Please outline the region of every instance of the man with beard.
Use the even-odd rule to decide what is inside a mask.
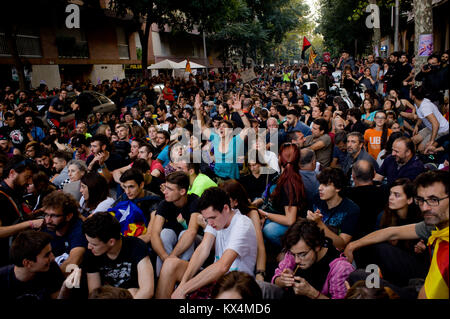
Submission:
[[[449,215],[449,173],[444,171],[439,171],[428,171],[421,174],[414,180],[415,188],[415,193],[414,200],[423,214],[424,221],[419,223],[386,228],[373,232],[362,238],[347,245],[344,253],[348,260],[352,263],[354,252],[363,247],[389,241],[421,239],[428,245],[432,256],[429,272],[421,289],[417,297],[420,299],[449,299],[449,260],[448,256],[449,252],[448,239]],[[412,291],[413,298],[417,295],[416,291]],[[409,289],[403,288],[404,291]]]
[[[34,121],[33,114],[32,112],[26,112],[24,115],[24,123],[25,125],[29,130],[34,141],[40,142],[45,138],[45,134],[42,128],[35,125]]]
[[[3,171],[3,179],[0,183],[0,207],[2,208],[0,212],[0,266],[8,264],[9,254],[9,237],[15,235],[24,230],[31,228],[36,229],[41,227],[43,219],[23,221],[22,217],[24,214],[22,210],[22,196],[25,191],[27,186],[32,183],[32,175],[37,169],[33,161],[25,159],[23,156],[16,155],[8,162]],[[23,222],[16,222],[21,219]]]
[[[342,169],[347,177],[350,175],[353,164],[360,160],[367,160],[372,164],[377,172],[379,167],[375,160],[364,148],[364,139],[362,134],[358,132],[352,132],[347,135],[347,154],[345,159],[342,164]]]
[[[82,221],[79,216],[78,205],[77,201],[69,194],[55,190],[44,198],[43,203],[43,208],[45,220],[45,226],[43,231],[49,233],[53,238],[51,242],[52,251],[55,256],[55,261],[60,267],[62,272],[67,275],[66,267],[71,264],[80,265],[87,246],[87,242],[82,231]]]
[[[388,186],[390,185],[399,178],[406,178],[413,180],[421,173],[425,170],[422,162],[415,155],[415,147],[413,141],[407,137],[399,137],[394,142],[392,148],[392,154],[386,158],[373,180],[381,181],[386,177]]]

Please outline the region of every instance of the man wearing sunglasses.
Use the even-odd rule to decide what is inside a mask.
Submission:
[[[423,239],[427,244],[432,252],[430,268],[424,284],[418,293],[418,298],[429,299],[449,299],[449,237],[448,233],[449,227],[449,173],[445,171],[441,171],[435,170],[422,173],[414,181],[416,188],[415,202],[419,207],[424,217],[424,221],[416,224],[410,224],[402,226],[385,228],[371,233],[356,241],[349,243],[344,252],[350,262],[353,260],[353,252],[362,247],[393,240],[402,240]]]

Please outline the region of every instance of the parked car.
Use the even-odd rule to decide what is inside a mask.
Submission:
[[[152,97],[148,95],[151,95],[151,90],[145,87],[140,87],[133,89],[129,95],[125,97],[124,102],[123,100],[123,105],[128,107],[129,108],[133,107],[134,105],[138,104],[138,101],[142,98],[143,94],[147,92],[147,97],[152,98]],[[162,92],[163,87],[164,89],[164,84],[158,84],[153,86],[154,96],[155,99],[157,99],[157,95]],[[150,104],[153,101],[149,101]]]
[[[92,114],[99,113],[113,112],[117,110],[117,107],[115,103],[103,94],[93,91],[83,91],[83,93],[87,95],[90,103],[93,108]],[[75,112],[71,108],[71,103],[75,100],[76,96],[75,92],[68,92],[63,110],[68,113],[61,117],[61,122],[69,122],[75,119]],[[35,103],[39,111],[42,121],[46,124],[46,115],[51,101],[56,97],[47,97],[49,98],[35,100]]]

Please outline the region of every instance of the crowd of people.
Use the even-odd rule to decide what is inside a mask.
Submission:
[[[448,256],[449,183],[448,162],[448,52],[431,56],[416,76],[413,63],[405,53],[394,52],[385,60],[370,55],[356,62],[345,50],[337,61],[310,68],[305,64],[255,68],[256,79],[244,82],[239,71],[201,73],[180,79],[163,74],[143,80],[134,78],[93,83],[66,82],[51,91],[45,84],[34,90],[17,91],[8,86],[0,91],[0,296],[4,299],[185,299],[238,298],[249,299],[449,299]],[[93,112],[86,90],[104,94],[117,105],[116,112]],[[135,104],[126,104],[128,94],[137,90],[141,93]],[[39,110],[44,101],[50,101],[45,115]],[[366,284],[375,274],[378,285]],[[66,115],[74,113],[73,119],[64,121]],[[73,99],[66,98],[71,91],[76,92]],[[162,82],[164,86],[160,91],[154,87]],[[375,264],[375,273],[366,270]]]

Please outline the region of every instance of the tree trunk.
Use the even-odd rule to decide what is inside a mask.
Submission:
[[[141,61],[142,67],[142,74],[144,79],[148,78],[149,77],[149,73],[147,68],[148,64],[148,43],[150,35],[151,25],[151,23],[152,25],[150,12],[147,13],[147,14],[144,31],[141,26],[138,32],[139,35],[142,48],[142,57]]]
[[[374,31],[372,39],[372,51],[374,52],[378,52],[379,55],[380,53],[380,48],[381,36],[381,32],[380,28],[376,28],[374,27],[373,29]],[[370,0],[369,3],[372,4],[378,4],[376,3],[377,1],[375,0]],[[355,54],[355,59],[356,57],[356,52]],[[380,20],[380,24],[381,26],[381,22]]]
[[[433,21],[432,4],[432,0],[414,0],[413,4],[414,8],[415,32],[414,46],[415,56],[415,74],[417,75],[418,72],[420,72],[421,68],[427,61],[428,56],[418,56],[419,46],[419,41],[420,35],[429,34],[433,34]]]
[[[5,24],[5,37],[8,47],[8,49],[12,56],[14,63],[15,68],[16,68],[19,80],[19,86],[20,90],[25,90],[26,88],[26,83],[25,79],[24,66],[20,57],[19,56],[16,39],[16,36],[12,26],[8,23],[9,24]]]

